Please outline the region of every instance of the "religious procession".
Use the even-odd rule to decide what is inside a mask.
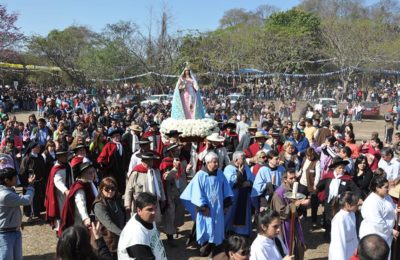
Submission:
[[[400,5],[394,1],[284,1],[273,1],[278,7],[255,1],[251,3],[221,4],[205,0],[203,4],[187,3],[186,7],[176,1],[169,2],[179,24],[186,24],[182,28],[172,25],[168,11],[162,9],[158,35],[151,30],[153,24],[144,26],[120,19],[131,19],[133,7],[140,21],[145,19],[143,5],[137,3],[106,5],[108,15],[94,16],[105,11],[100,3],[90,0],[73,9],[76,16],[70,16],[71,4],[61,1],[54,4],[46,0],[36,6],[8,1],[0,7],[0,260],[40,259],[75,260],[146,260],[185,259],[244,260],[399,260],[400,164],[400,76],[398,45],[400,41]],[[215,18],[207,7],[214,5],[224,13],[215,26],[196,16]],[[195,20],[201,31],[191,29],[185,22]],[[44,22],[33,23],[39,13]],[[118,22],[110,24],[106,17]]]
[[[372,132],[370,138],[357,146],[351,116],[341,124],[332,124],[317,111],[309,118],[301,116],[296,123],[271,108],[260,121],[250,120],[244,115],[226,116],[216,111],[211,119],[202,104],[201,89],[192,71],[188,67],[183,70],[174,89],[169,118],[157,121],[157,117],[138,109],[134,115],[130,109],[126,115],[116,108],[112,113],[105,107],[101,107],[103,116],[97,118],[95,102],[83,99],[69,112],[68,106],[60,114],[50,99],[46,108],[48,120],[30,114],[28,123],[20,123],[3,111],[1,116],[4,127],[2,134],[1,172],[0,176],[3,219],[2,236],[9,242],[3,246],[2,259],[19,259],[22,255],[20,230],[22,217],[19,207],[23,205],[23,212],[29,225],[34,225],[44,217],[58,240],[56,252],[60,259],[67,259],[81,250],[88,250],[84,259],[171,259],[164,248],[177,248],[183,246],[179,240],[184,240],[184,248],[198,248],[197,256],[220,259],[304,259],[308,241],[315,231],[323,233],[323,238],[329,245],[329,259],[391,259],[396,252],[399,187],[399,150],[400,133],[395,133],[393,143],[382,143],[377,132]],[[180,229],[188,220],[192,222],[187,234],[180,233]],[[360,250],[366,250],[365,254],[378,254],[377,258],[362,258]],[[22,187],[23,195],[15,194],[14,186]],[[164,242],[160,238],[160,232],[166,235]],[[58,103],[69,102],[69,97]]]

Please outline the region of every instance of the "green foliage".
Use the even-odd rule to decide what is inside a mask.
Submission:
[[[83,26],[71,26],[63,30],[53,30],[45,37],[35,36],[30,39],[25,52],[20,55],[23,63],[30,64],[58,66],[62,69],[62,77],[66,76],[73,83],[80,85],[91,84],[91,79],[114,79],[153,71],[164,74],[180,74],[187,61],[195,72],[200,73],[210,72],[223,73],[236,71],[242,68],[253,68],[270,72],[301,73],[316,73],[349,67],[380,68],[399,70],[400,46],[399,14],[400,4],[393,0],[382,0],[368,7],[360,0],[303,0],[298,7],[282,12],[273,6],[263,5],[252,11],[241,9],[232,9],[227,11],[220,20],[220,27],[213,31],[180,35],[172,35],[168,33],[169,16],[163,11],[161,17],[159,34],[141,32],[136,24],[130,21],[122,21],[106,25],[102,32],[96,33]],[[174,79],[153,75],[139,79],[152,86],[161,87],[167,84],[173,84]],[[202,79],[216,84],[222,79],[214,74],[209,74]],[[40,80],[53,81],[58,77],[50,76],[36,77]],[[325,63],[315,63],[320,59],[330,59]],[[30,74],[28,78],[36,78]]]

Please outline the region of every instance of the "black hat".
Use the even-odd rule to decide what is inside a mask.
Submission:
[[[108,132],[108,137],[112,137],[113,135],[118,134],[122,135],[122,133],[123,133],[121,129],[117,128],[113,130],[109,133]]]
[[[39,142],[33,141],[31,142],[30,142],[25,152],[25,155],[30,153],[32,149],[41,144],[37,143]]]
[[[339,157],[334,157],[336,158],[333,158],[331,166],[330,164],[329,167],[331,169],[335,168],[340,165],[344,165],[345,166],[350,163],[348,162],[350,161],[344,160],[343,159]]]
[[[223,127],[223,131],[224,130],[228,128],[232,128],[235,129],[236,128],[236,124],[231,122],[226,123]]]
[[[57,150],[55,154],[57,155],[55,156],[60,156],[69,154],[71,152],[67,150]]]
[[[153,121],[150,123],[151,128],[152,127],[158,127],[159,125],[159,124]]]
[[[73,170],[74,178],[75,179],[81,175],[85,170],[91,167],[94,167],[92,163],[90,162],[83,162],[81,163]]]
[[[144,145],[149,144],[152,142],[146,138],[146,139],[139,140],[138,143],[140,145]]]
[[[149,151],[150,152],[146,152],[140,153],[136,155],[137,157],[142,159],[143,160],[156,160],[161,158],[153,152]]]
[[[274,129],[271,135],[273,137],[280,137],[281,135],[278,129]]]
[[[87,147],[83,144],[78,144],[73,150],[74,152],[82,148],[86,148]]]
[[[179,145],[175,143],[170,145],[166,148],[166,150],[164,151],[168,152],[174,149],[179,147]]]
[[[169,132],[164,134],[169,137],[175,136],[178,136],[182,134],[183,133],[176,130],[172,130]]]

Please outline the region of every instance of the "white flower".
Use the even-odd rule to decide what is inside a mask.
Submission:
[[[186,120],[179,120],[168,118],[161,123],[160,130],[163,136],[163,140],[167,139],[166,138],[165,134],[172,130],[176,130],[182,133],[181,137],[205,137],[209,135],[214,131],[212,130],[218,126],[217,122],[211,119],[207,119],[193,120],[194,119]]]

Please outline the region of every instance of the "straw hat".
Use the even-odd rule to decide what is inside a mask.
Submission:
[[[224,137],[219,135],[219,133],[212,133],[211,135],[207,136],[207,140],[208,140],[212,142],[222,142],[226,139]]]
[[[141,132],[144,130],[137,124],[131,124],[133,125],[129,126],[130,129],[134,131]]]
[[[256,134],[252,137],[255,138],[261,138],[268,139],[269,137],[262,132],[260,131],[256,132]]]

